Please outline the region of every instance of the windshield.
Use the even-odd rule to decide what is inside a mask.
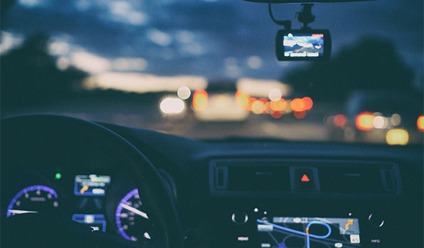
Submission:
[[[269,16],[267,4],[254,3],[237,0],[188,0],[92,1],[10,0],[1,2],[1,89],[2,116],[29,113],[49,113],[70,115],[90,120],[161,131],[196,139],[258,138],[292,140],[382,143],[400,145],[422,143],[424,125],[422,96],[423,84],[423,2],[419,0],[397,1],[393,0],[313,5],[312,12],[317,18],[309,26],[315,29],[329,29],[332,37],[332,53],[329,61],[277,61],[274,49],[276,32],[284,28],[274,23]],[[276,19],[292,20],[293,30],[302,26],[294,17],[301,9],[301,4],[276,4],[271,7]]]

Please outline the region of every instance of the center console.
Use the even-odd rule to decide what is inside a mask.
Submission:
[[[330,247],[390,247],[401,240],[396,225],[410,218],[404,211],[402,185],[399,166],[391,162],[368,161],[318,160],[292,159],[218,159],[210,161],[209,172],[209,193],[214,199],[213,207],[210,208],[210,223],[214,223],[212,232],[214,237],[212,241],[216,246],[229,247],[311,248]]]

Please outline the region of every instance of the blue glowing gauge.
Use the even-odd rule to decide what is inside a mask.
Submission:
[[[59,205],[57,200],[58,196],[56,192],[52,189],[46,186],[40,185],[35,185],[23,189],[18,193],[14,197],[8,206],[7,211],[7,217],[18,214],[33,213],[50,213],[55,212],[55,210]]]
[[[117,228],[120,234],[125,238],[129,240],[136,241],[146,244],[150,243],[154,238],[154,228],[151,222],[144,209],[137,189],[135,189],[130,192],[120,201],[116,210],[116,222]]]

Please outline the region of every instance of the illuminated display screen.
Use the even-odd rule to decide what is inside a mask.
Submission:
[[[284,55],[286,57],[319,57],[324,55],[324,34],[295,34],[289,33],[283,37]]]
[[[101,231],[105,232],[106,230],[106,222],[105,218],[103,214],[75,214],[72,216],[72,220],[77,222],[89,225],[92,229],[94,231]]]
[[[98,176],[93,174],[91,175],[77,175],[75,178],[74,194],[76,195],[93,196],[104,196],[106,192],[106,189],[111,180],[110,176]]]
[[[358,219],[354,218],[329,218],[307,217],[274,217],[271,219],[265,218],[257,219],[257,228],[261,247],[297,248],[334,247],[361,247],[360,242],[360,235]]]

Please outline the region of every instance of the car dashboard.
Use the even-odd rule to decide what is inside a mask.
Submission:
[[[108,124],[99,124],[124,138],[143,154],[158,170],[177,210],[184,237],[185,247],[386,247],[422,247],[423,219],[423,146],[394,146],[265,140],[234,139],[215,141],[197,141],[158,132]],[[2,152],[1,195],[1,219],[22,213],[43,212],[88,225],[95,231],[103,232],[148,245],[157,239],[157,228],[149,219],[149,215],[131,177],[122,165],[123,161],[102,145],[74,143],[38,142],[23,150]]]

